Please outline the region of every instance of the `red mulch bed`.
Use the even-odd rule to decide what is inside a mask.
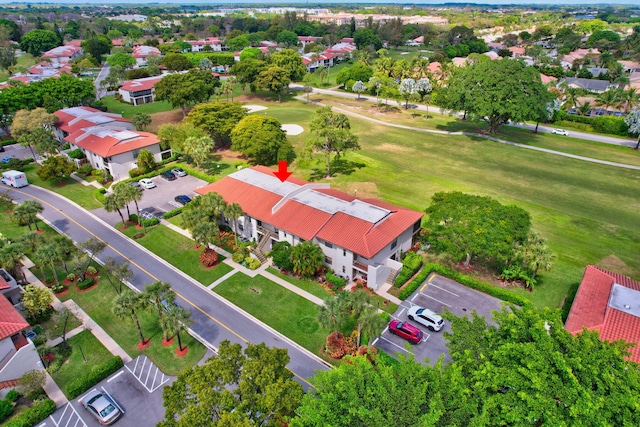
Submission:
[[[161,343],[163,347],[167,347],[172,345],[174,341],[173,337],[168,340],[166,340],[163,338]]]
[[[151,344],[151,340],[149,339],[148,339],[144,342],[138,342],[137,347],[139,350],[143,350],[148,348]]]
[[[66,285],[71,285],[69,284],[75,283],[75,281],[71,281],[65,278],[66,279],[63,279],[62,283]]]
[[[45,233],[44,232],[44,230],[35,230],[34,233],[41,234]]]
[[[96,280],[94,280],[94,284],[91,286],[83,290],[79,289],[76,285],[76,289],[78,293],[82,293],[90,291],[95,288],[98,284],[98,281]]]
[[[218,263],[213,264],[215,265],[207,266],[201,263],[202,267],[208,270],[213,268],[217,266],[220,263]]]
[[[59,293],[56,293],[55,295],[56,297],[60,297],[65,295],[69,293],[69,288],[65,288],[65,290]]]
[[[180,348],[177,348],[175,352],[178,357],[184,357],[188,352],[188,347],[184,347],[182,351],[180,351]]]
[[[62,187],[67,185],[67,183],[63,181],[64,182],[59,182],[54,184],[55,187]]]

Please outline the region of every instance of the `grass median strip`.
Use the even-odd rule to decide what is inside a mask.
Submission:
[[[238,273],[212,289],[213,291],[302,346],[312,352],[319,355],[329,331],[321,327],[317,320],[319,309],[317,305],[277,284],[261,276],[251,278],[244,274]]]

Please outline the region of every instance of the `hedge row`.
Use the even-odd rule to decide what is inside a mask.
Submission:
[[[331,273],[327,273],[326,276],[327,281],[335,286],[339,288],[343,288],[346,284],[346,280],[336,276],[335,275]]]
[[[183,212],[184,207],[180,207],[164,213],[163,216],[164,219],[169,219]]]
[[[146,227],[151,227],[157,225],[161,221],[156,217],[155,217],[147,219],[143,218],[141,221],[141,225],[143,225]],[[131,214],[129,219],[137,224],[138,222],[138,218],[137,214]]]
[[[46,399],[23,412],[13,419],[5,424],[5,427],[31,427],[36,425],[57,410],[55,404],[51,399]]]
[[[590,125],[594,132],[623,136],[627,136],[628,132],[628,126],[624,121],[624,117],[610,116],[604,116],[592,117],[573,115],[562,112],[558,112],[558,119],[562,121]]]
[[[87,277],[86,279],[77,283],[77,287],[81,290],[84,290],[90,287],[94,284],[95,280],[93,277]]]
[[[449,268],[433,263],[428,263],[419,275],[400,292],[399,298],[404,300],[412,294],[424,281],[431,272],[433,272],[453,280],[465,286],[482,292],[505,301],[513,303],[520,306],[527,306],[531,304],[527,298],[512,293],[504,289],[482,282],[470,277],[457,272]]]
[[[394,281],[394,287],[401,287],[405,283],[419,270],[422,265],[422,257],[414,252],[408,252],[403,260],[403,266],[400,272]]]
[[[73,399],[88,389],[118,370],[124,366],[123,362],[120,356],[116,356],[105,362],[99,365],[94,366],[88,374],[77,378],[67,386],[66,390],[69,397]]]

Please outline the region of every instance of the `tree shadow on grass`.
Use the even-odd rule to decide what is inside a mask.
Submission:
[[[231,167],[231,165],[224,163],[219,162],[220,156],[212,156],[216,159],[213,158],[208,161],[202,165],[202,169],[206,174],[211,175],[215,175],[221,173],[225,170]]]
[[[358,169],[360,169],[366,166],[366,164],[347,160],[343,159],[336,159],[331,162],[331,176],[342,175],[350,175]],[[317,181],[322,179],[326,177],[326,168],[325,167],[321,168],[314,168],[309,179],[311,181]]]

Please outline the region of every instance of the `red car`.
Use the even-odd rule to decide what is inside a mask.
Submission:
[[[389,330],[392,334],[397,335],[405,339],[414,344],[418,344],[422,340],[423,336],[423,332],[418,328],[412,325],[407,322],[403,322],[399,320],[392,320],[389,324]]]

